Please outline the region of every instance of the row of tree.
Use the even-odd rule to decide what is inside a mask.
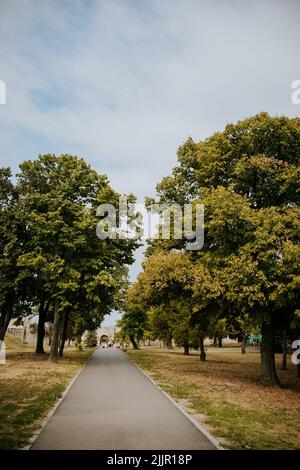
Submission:
[[[187,251],[187,239],[177,239],[173,235],[170,240],[157,239],[149,242],[142,273],[128,291],[121,325],[123,333],[129,335],[134,344],[146,333],[169,343],[173,339],[188,352],[189,346],[197,345],[201,352],[200,359],[205,360],[203,341],[207,335],[238,334],[245,338],[252,332],[260,331],[262,336],[261,353],[261,376],[264,382],[279,384],[275,363],[275,338],[291,339],[299,334],[300,252],[300,212],[299,208],[300,188],[300,118],[290,119],[286,117],[271,117],[265,112],[237,123],[228,125],[223,132],[218,132],[202,142],[196,143],[190,138],[178,149],[178,163],[170,176],[164,178],[157,186],[157,199],[147,203],[203,204],[205,208],[204,247],[197,251]]]
[[[99,326],[104,316],[120,306],[127,284],[128,265],[132,263],[137,242],[133,240],[99,240],[96,235],[96,227],[99,220],[96,216],[96,209],[101,204],[112,203],[117,209],[119,196],[110,186],[106,177],[97,173],[83,159],[69,155],[44,155],[35,160],[22,163],[18,174],[13,177],[10,168],[0,168],[0,344],[4,339],[9,323],[12,319],[19,321],[27,315],[38,315],[37,341],[36,350],[37,354],[44,354],[45,323],[49,321],[53,323],[50,359],[55,362],[62,355],[66,338],[71,325],[75,335],[80,338],[85,330],[93,330]],[[134,203],[134,198],[131,194],[127,200]]]

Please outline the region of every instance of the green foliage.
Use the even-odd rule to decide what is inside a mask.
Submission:
[[[122,341],[126,341],[127,338],[133,338],[138,343],[144,336],[144,334],[148,327],[148,322],[147,313],[144,304],[141,300],[138,290],[138,285],[134,284],[128,291],[125,300],[123,311],[122,319],[117,323],[121,328],[119,335]]]
[[[20,193],[14,185],[12,181],[12,175],[9,168],[1,168],[0,171],[0,340],[3,340],[10,319],[19,316],[28,314],[30,310],[30,303],[28,297],[32,292],[32,284],[25,279],[24,271],[18,265],[18,259],[26,251],[28,235],[28,230],[24,221],[22,220],[20,208]]]
[[[157,187],[159,199],[163,202],[182,202],[196,199],[203,188],[216,188],[220,186],[227,188],[232,184],[235,193],[245,196],[255,208],[283,205],[299,202],[299,162],[300,126],[300,118],[290,119],[284,116],[278,117],[271,117],[266,113],[262,113],[234,124],[228,124],[223,132],[217,132],[202,142],[196,143],[190,138],[178,149],[178,157],[179,165],[174,169],[171,177],[164,178]]]
[[[133,263],[133,253],[138,244],[135,240],[100,241],[96,235],[96,227],[99,221],[95,212],[100,203],[109,203],[118,205],[119,195],[110,187],[106,176],[100,175],[82,159],[71,155],[41,155],[37,160],[26,161],[20,165],[20,171],[14,185],[8,169],[1,169],[0,202],[1,231],[0,236],[0,261],[3,275],[0,279],[1,289],[0,308],[7,311],[7,302],[13,302],[12,315],[17,315],[17,305],[22,304],[22,313],[27,314],[23,304],[27,302],[32,309],[37,309],[46,302],[52,317],[59,314],[61,319],[70,318],[73,323],[78,337],[87,329],[92,330],[98,327],[106,314],[120,307],[127,284],[128,264]],[[134,197],[130,194],[130,202],[134,202]],[[62,322],[58,321],[57,325],[60,329]]]
[[[97,347],[97,335],[96,330],[92,330],[94,331],[88,331],[86,335],[85,340],[84,342],[86,347],[93,348]]]
[[[166,325],[166,315],[176,331],[185,323],[173,313],[178,309],[185,318],[186,324],[198,324],[201,331],[209,334],[218,333],[222,324],[222,334],[235,330],[243,334],[257,330],[258,325],[269,324],[274,331],[280,331],[281,327],[289,328],[295,324],[295,313],[299,308],[300,278],[300,243],[299,181],[300,171],[300,118],[290,119],[286,117],[271,117],[265,112],[236,123],[227,125],[224,131],[216,133],[202,142],[196,143],[190,138],[178,149],[178,164],[173,170],[172,175],[164,178],[157,186],[157,200],[149,202],[185,204],[190,201],[193,205],[203,204],[205,208],[205,236],[203,250],[185,254],[186,240],[177,240],[173,237],[169,240],[158,239],[151,242],[147,252],[148,258],[139,279],[146,302],[155,307],[155,326],[159,325],[156,316],[162,314],[162,325]],[[185,304],[186,315],[183,308],[174,308],[176,302]],[[177,262],[180,257],[185,260],[179,268]]]

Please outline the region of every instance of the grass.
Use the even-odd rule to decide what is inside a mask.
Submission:
[[[5,339],[6,349],[6,365],[0,365],[0,450],[21,448],[27,445],[33,433],[39,429],[44,418],[61,396],[67,385],[75,374],[86,362],[94,350],[90,349],[80,352],[74,348],[66,348],[63,359],[57,364],[50,363],[47,355],[43,357],[35,355],[32,346],[21,344],[18,339],[8,334]]]
[[[258,379],[260,370],[260,354],[256,351],[242,355],[237,348],[208,349],[206,363],[200,363],[197,353],[187,356],[183,356],[182,351],[176,350],[171,351],[157,348],[147,348],[137,351],[129,350],[127,355],[143,369],[170,395],[190,412],[217,438],[222,446],[229,449],[300,449],[300,429],[298,425],[300,418],[300,379],[295,377],[295,367],[290,363],[288,371],[280,371],[280,356],[277,357],[279,377],[287,386],[283,389],[265,386],[259,383]]]

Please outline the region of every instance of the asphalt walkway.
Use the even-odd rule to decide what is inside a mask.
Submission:
[[[117,349],[100,349],[93,356],[87,365],[80,374],[30,449],[46,449],[67,450],[72,449],[85,450],[89,449],[118,450],[138,450],[145,449],[162,450],[179,449],[183,450],[202,449],[215,449],[214,444],[199,430],[188,419],[126,356],[123,352]]]

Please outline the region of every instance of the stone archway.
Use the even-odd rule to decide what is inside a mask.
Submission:
[[[102,334],[99,341],[99,346],[102,347],[108,347],[113,344],[112,343],[112,342],[108,335],[104,334]]]
[[[115,326],[106,326],[98,328],[97,333],[97,340],[99,347],[105,346],[104,347],[109,345],[112,346],[115,344],[115,336],[116,330],[117,332],[119,328]]]

